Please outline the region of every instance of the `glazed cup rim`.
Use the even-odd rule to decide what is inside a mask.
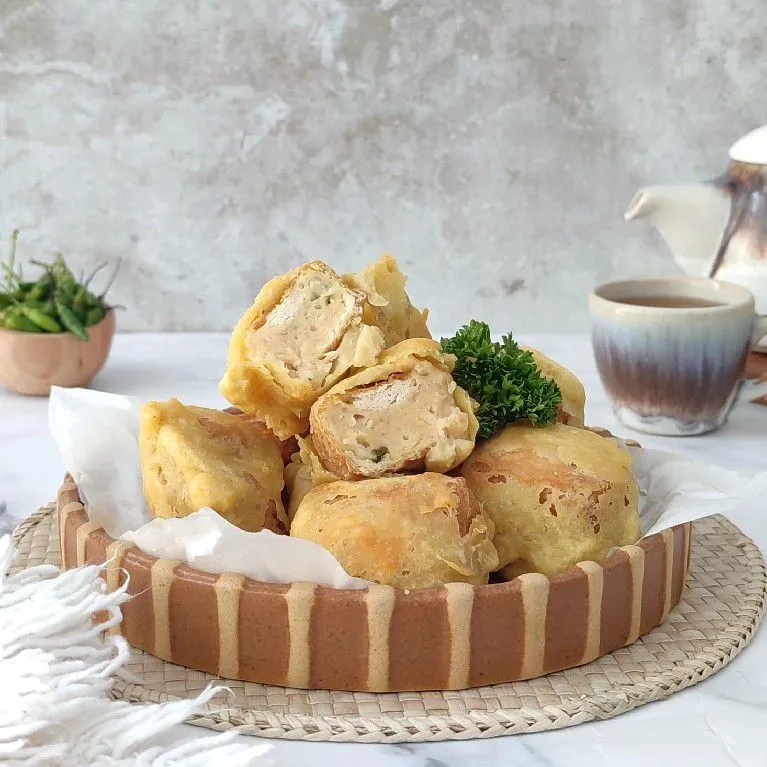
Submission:
[[[590,303],[610,307],[620,308],[621,312],[680,314],[686,313],[701,314],[747,309],[754,311],[755,301],[754,297],[748,289],[734,283],[703,277],[681,276],[661,276],[632,278],[604,283],[595,288],[590,295]],[[715,306],[692,307],[669,307],[647,306],[623,303],[625,299],[647,294],[651,294],[696,298],[718,302]]]

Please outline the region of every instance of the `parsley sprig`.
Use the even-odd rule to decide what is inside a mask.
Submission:
[[[441,339],[442,349],[458,358],[452,375],[457,384],[466,390],[480,405],[476,413],[479,424],[478,436],[488,438],[507,424],[525,418],[535,425],[543,425],[554,421],[562,398],[559,388],[555,382],[545,377],[538,368],[531,353],[520,349],[510,334],[504,335],[500,343],[491,341],[490,327],[485,323],[473,320],[452,337]]]

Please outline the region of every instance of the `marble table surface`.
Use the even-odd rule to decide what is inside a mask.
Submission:
[[[481,741],[390,745],[335,744],[271,741],[268,753],[253,763],[263,764],[352,767],[363,760],[367,767],[439,767],[443,765],[596,767],[703,764],[707,767],[765,767],[767,750],[760,736],[767,727],[767,630],[761,630],[739,658],[706,681],[667,700],[651,704],[608,721],[586,724],[564,730]],[[212,406],[224,406],[216,386],[224,366],[227,340],[224,334],[118,334],[110,361],[92,385],[104,391],[161,399],[176,396],[186,402]],[[570,368],[583,380],[588,394],[587,423],[606,427],[617,434],[638,437],[644,446],[681,453],[715,464],[748,471],[767,470],[767,408],[744,401],[737,404],[726,426],[716,433],[696,438],[664,438],[633,434],[615,421],[596,373],[588,339],[580,335],[521,336],[520,341],[536,346]],[[47,428],[46,399],[20,397],[0,389],[0,498],[8,507],[0,525],[16,522],[54,497],[63,469]],[[767,498],[763,510],[755,507],[736,521],[767,552]],[[167,742],[205,736],[206,730],[181,725],[166,737]],[[240,735],[239,741],[254,742]]]

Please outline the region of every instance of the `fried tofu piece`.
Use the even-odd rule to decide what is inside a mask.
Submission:
[[[386,348],[411,338],[432,338],[427,326],[428,310],[418,310],[413,306],[405,289],[406,278],[399,269],[396,260],[389,254],[385,254],[376,261],[371,263],[359,272],[347,274],[342,278],[347,285],[364,293],[367,299],[363,312],[363,320],[368,324],[377,326],[383,331]]]
[[[183,517],[208,506],[233,524],[247,531],[258,531],[264,528],[283,534],[287,533],[288,522],[281,498],[283,486],[283,464],[278,441],[260,428],[235,415],[201,407],[185,406],[174,398],[166,402],[148,402],[142,407],[139,437],[139,449],[145,497],[155,517]]]
[[[363,322],[362,316],[366,298],[364,293],[347,286],[334,271],[318,260],[269,281],[259,293],[253,305],[245,312],[232,333],[226,372],[220,384],[220,391],[231,403],[245,412],[259,415],[279,439],[283,440],[307,430],[309,409],[319,396],[330,388],[353,368],[359,368],[373,363],[384,345],[383,331]]]
[[[310,412],[311,439],[324,468],[343,479],[354,480],[379,477],[396,473],[424,471],[447,472],[462,462],[473,449],[478,426],[470,396],[454,383],[451,374],[455,359],[442,351],[439,343],[430,339],[410,339],[385,350],[377,364],[343,380],[316,401]]]
[[[640,536],[637,483],[631,471],[631,455],[614,441],[585,430],[556,423],[548,426],[512,425],[480,445],[460,468],[469,488],[496,525],[494,541],[505,576],[510,578],[525,572],[537,572],[553,576],[582,561],[602,562],[613,547],[636,543]]]
[[[245,413],[238,408],[231,407],[224,410],[223,412],[234,414],[240,417],[258,429],[266,436],[271,438],[279,447],[283,462],[286,466],[290,461],[292,456],[298,449],[298,444],[294,436],[284,440],[279,440],[269,428],[261,416],[254,414]]]
[[[532,347],[520,347],[531,352],[537,366],[542,374],[556,383],[561,391],[562,399],[557,416],[557,420],[567,425],[578,428],[584,428],[585,424],[584,415],[586,396],[583,384],[571,371]]]
[[[291,521],[304,495],[315,486],[331,482],[339,481],[340,477],[327,470],[322,464],[316,452],[311,436],[297,438],[299,450],[292,455],[290,463],[286,465],[284,475],[286,489],[289,501],[287,505],[288,516]]]
[[[464,479],[431,473],[352,482],[340,481],[319,485],[304,495],[293,520],[290,535],[319,543],[330,551],[349,574],[378,583],[405,589],[433,587],[452,582],[479,584],[487,583],[490,572],[497,567],[498,557],[491,540],[494,532],[493,524],[467,488]]]
[[[284,473],[285,488],[287,493],[286,512],[291,523],[303,498],[316,484],[313,480],[310,468],[300,460],[297,452],[292,461],[285,466]]]

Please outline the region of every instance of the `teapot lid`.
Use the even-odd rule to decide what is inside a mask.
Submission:
[[[729,151],[729,156],[733,161],[756,165],[767,165],[767,125],[758,128],[745,135],[733,144]]]

